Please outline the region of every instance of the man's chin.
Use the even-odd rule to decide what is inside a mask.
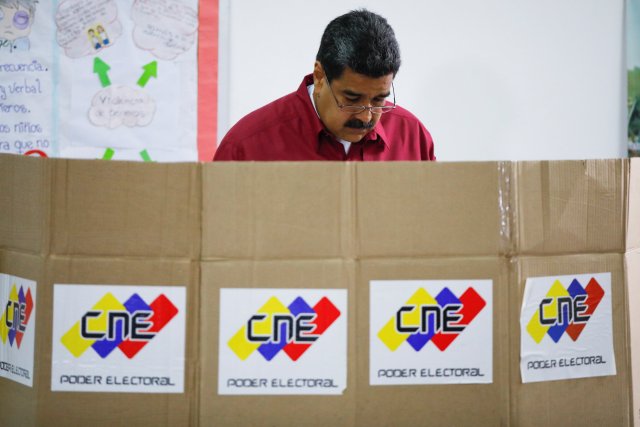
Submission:
[[[347,128],[343,133],[343,135],[341,139],[354,143],[356,143],[362,140],[362,139],[366,134],[370,132],[370,129],[353,129]]]

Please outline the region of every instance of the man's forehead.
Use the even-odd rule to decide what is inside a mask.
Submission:
[[[389,74],[381,77],[372,77],[358,73],[347,67],[341,75],[341,76],[333,79],[332,84],[340,87],[341,90],[356,93],[365,93],[375,92],[381,94],[389,93],[393,79],[393,74]]]

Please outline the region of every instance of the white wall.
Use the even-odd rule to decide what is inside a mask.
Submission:
[[[626,157],[626,67],[624,61],[624,0],[325,0],[317,3],[295,0],[221,0],[220,69],[220,137],[245,114],[297,88],[304,74],[311,72],[322,32],[330,20],[352,9],[365,7],[386,17],[394,29],[401,48],[403,63],[395,82],[397,102],[417,115],[433,134],[438,160],[515,160]]]

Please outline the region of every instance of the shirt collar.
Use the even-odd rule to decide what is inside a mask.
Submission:
[[[304,77],[301,84],[296,92],[296,95],[303,100],[312,115],[310,125],[315,135],[316,133],[319,137],[324,133],[336,138],[328,132],[321,121],[309,95],[307,87],[310,85],[314,84],[313,75],[309,74]],[[389,148],[387,141],[388,139],[381,121],[380,119],[374,128],[374,129],[363,137],[362,141],[370,141],[384,145],[385,148]]]

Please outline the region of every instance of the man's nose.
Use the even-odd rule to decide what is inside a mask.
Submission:
[[[360,120],[366,123],[372,121],[374,115],[373,114],[370,109],[372,107],[367,107],[362,111],[356,114],[356,117]]]

